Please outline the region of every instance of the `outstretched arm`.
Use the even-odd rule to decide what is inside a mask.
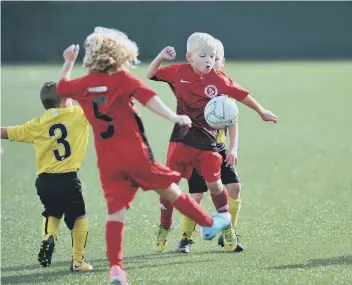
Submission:
[[[145,106],[153,112],[160,116],[169,120],[177,124],[184,125],[191,127],[192,123],[190,118],[188,116],[182,115],[178,115],[174,112],[166,105],[162,102],[162,101],[158,96],[154,96],[147,102]]]
[[[275,114],[270,111],[263,108],[252,96],[248,95],[241,101],[239,101],[248,107],[252,109],[258,113],[264,121],[271,121],[275,123],[277,122],[278,118]]]
[[[61,79],[65,80],[69,80],[71,79],[71,75],[74,64],[79,52],[79,45],[71,45],[64,51],[63,56],[65,61],[63,66],[61,70],[60,77],[60,81]]]

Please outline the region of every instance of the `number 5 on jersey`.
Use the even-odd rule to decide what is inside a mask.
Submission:
[[[106,115],[99,111],[99,104],[106,104],[107,102],[107,98],[103,96],[95,96],[93,99],[93,104],[94,114],[96,118],[104,121],[108,123],[108,125],[106,131],[100,133],[100,134],[103,139],[107,139],[112,137],[115,131],[114,127],[113,120],[112,118]]]

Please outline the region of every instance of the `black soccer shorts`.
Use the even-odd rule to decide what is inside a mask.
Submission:
[[[41,214],[45,217],[52,216],[61,219],[64,214],[65,216],[64,221],[69,229],[72,230],[76,219],[86,213],[84,200],[82,194],[81,183],[76,172],[71,172],[67,173],[41,173],[36,180],[37,193],[46,210]]]
[[[226,149],[224,149],[218,152],[223,157],[223,162],[221,166],[221,178],[223,185],[235,183],[240,183],[240,181],[237,173],[234,167],[227,167],[225,162],[226,154]],[[203,193],[208,191],[208,189],[204,179],[203,178],[194,168],[192,174],[188,181],[189,191],[189,193],[193,194],[194,193]]]

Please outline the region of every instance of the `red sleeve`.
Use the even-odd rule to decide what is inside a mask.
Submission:
[[[224,90],[222,93],[231,97],[237,100],[238,101],[242,101],[249,93],[249,91],[243,88],[232,80],[224,73],[220,71],[217,71],[217,73],[220,77],[222,81]]]
[[[68,80],[62,79],[58,82],[56,90],[58,95],[58,96],[65,97],[69,97],[73,98],[78,96],[82,94],[85,87],[86,87],[87,77],[87,76],[71,80]]]
[[[143,82],[139,79],[135,77],[131,74],[127,75],[130,77],[131,82],[130,82],[132,87],[133,85],[133,92],[132,96],[136,99],[142,104],[144,105],[153,97],[157,95],[155,91],[150,88]]]
[[[152,80],[159,81],[163,81],[168,83],[172,83],[174,80],[174,79],[179,67],[180,67],[180,64],[173,64],[171,65],[159,68],[158,70],[152,79]]]

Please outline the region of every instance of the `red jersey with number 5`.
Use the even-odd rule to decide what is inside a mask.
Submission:
[[[57,85],[57,94],[62,97],[69,97],[79,102],[85,114],[93,129],[95,144],[98,160],[98,166],[102,167],[107,164],[112,163],[121,163],[118,159],[119,153],[128,151],[143,155],[149,155],[150,160],[154,160],[145,136],[142,122],[138,114],[134,113],[133,102],[133,98],[137,99],[141,104],[145,105],[156,93],[148,87],[140,80],[127,71],[121,71],[111,75],[100,73],[92,73],[80,78],[68,81],[66,80],[60,80]]]

